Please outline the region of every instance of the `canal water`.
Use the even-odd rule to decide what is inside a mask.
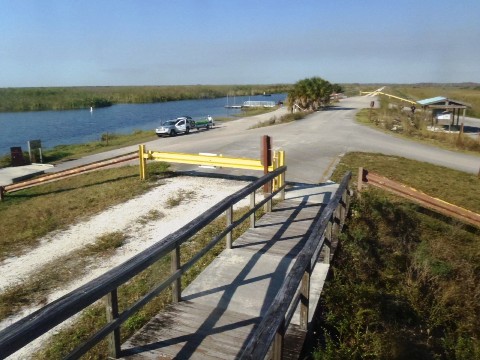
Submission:
[[[120,104],[109,107],[90,110],[46,111],[11,113],[0,113],[0,155],[10,153],[10,147],[21,147],[24,151],[28,150],[27,144],[28,140],[41,140],[42,148],[46,149],[59,145],[82,143],[99,140],[104,133],[128,134],[138,130],[154,130],[162,121],[186,115],[191,116],[194,120],[204,118],[208,115],[214,117],[231,117],[239,113],[240,109],[229,109],[224,107],[228,105],[241,105],[245,101],[284,101],[287,94],[273,94],[269,96],[252,96],[197,100],[187,100],[148,104]]]

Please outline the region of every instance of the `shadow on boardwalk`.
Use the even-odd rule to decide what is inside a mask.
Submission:
[[[255,229],[250,229],[234,242],[233,249],[223,251],[182,293],[182,302],[170,305],[166,311],[153,319],[139,332],[124,344],[124,356],[128,359],[191,359],[233,359],[239,356],[261,319],[268,309],[282,284],[285,277],[308,237],[314,223],[319,217],[325,205],[330,199],[332,192],[332,186],[307,185],[295,184],[287,194],[287,199],[276,206],[271,213],[266,214],[257,223]]]

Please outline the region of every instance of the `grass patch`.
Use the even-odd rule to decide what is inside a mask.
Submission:
[[[145,225],[150,222],[158,220],[164,217],[166,215],[165,214],[156,209],[152,209],[144,216],[138,219],[137,222],[142,225]]]
[[[25,280],[21,284],[10,286],[0,293],[0,320],[4,320],[7,317],[16,313],[21,309],[28,306],[46,304],[49,293],[86,274],[97,261],[113,255],[115,250],[123,245],[127,238],[125,234],[117,230],[116,232],[106,233],[98,237],[95,242],[52,261],[43,266]]]
[[[480,304],[478,300],[480,293],[480,244],[479,240],[480,232],[453,221],[449,222],[442,217],[433,216],[416,205],[376,189],[370,189],[362,193],[362,197],[353,201],[351,214],[333,262],[332,279],[324,286],[322,323],[318,349],[313,355],[313,359],[480,359]],[[443,176],[431,177],[435,172],[431,165],[398,158],[389,163],[386,156],[356,153],[346,155],[335,172],[334,177],[339,178],[347,168],[354,170],[358,164],[370,163],[375,171],[409,184],[416,183],[418,189],[428,193],[434,178],[457,185],[448,189],[460,206],[468,207],[471,195],[478,198],[478,191],[472,195],[464,190],[464,186],[468,188],[472,178],[458,171],[445,172],[443,168],[437,170]],[[403,167],[407,166],[417,171],[407,173]]]
[[[154,162],[148,166],[149,181],[139,181],[138,166],[130,166],[101,170],[95,172],[84,174],[8,194],[0,204],[0,233],[4,234],[0,239],[0,261],[9,256],[18,255],[30,248],[37,246],[39,239],[52,231],[65,229],[69,225],[82,219],[100,212],[106,208],[123,202],[133,197],[141,194],[158,185],[158,180],[172,175],[168,172],[168,164]]]
[[[423,85],[414,84],[410,85],[405,85],[389,86],[387,93],[391,90],[391,94],[410,99],[418,100],[435,97],[436,96],[442,96],[465,103],[469,104],[471,107],[467,109],[467,116],[480,117],[480,86],[476,85],[460,84],[440,84],[436,86],[430,85]]]
[[[130,134],[122,134],[108,133],[102,134],[101,138],[97,141],[82,144],[58,145],[51,149],[48,149],[43,152],[43,158],[45,163],[56,163],[60,161],[64,161],[78,158],[84,156],[116,149],[127,146],[134,145],[145,142],[155,140],[157,137],[153,131],[137,130]]]
[[[461,151],[469,151],[477,154],[480,153],[480,136],[475,137],[471,137],[465,134],[439,132],[435,132],[427,130],[427,125],[430,125],[429,120],[424,120],[424,114],[418,112],[413,115],[409,112],[403,111],[397,105],[390,107],[391,102],[387,98],[382,97],[380,109],[363,109],[358,112],[356,116],[357,122],[380,129],[385,132],[421,142],[452,150]]]
[[[435,197],[478,213],[480,213],[480,180],[476,175],[466,173],[448,168],[420,162],[400,157],[357,152],[346,154],[337,166],[333,178],[334,180],[339,181],[338,174],[344,174],[347,170],[351,170],[355,176],[358,172],[358,168],[361,167],[424,192],[429,195]]]
[[[277,105],[274,107],[252,107],[242,108],[240,113],[233,115],[236,117],[249,117],[268,113],[272,112],[278,109]]]
[[[195,195],[195,191],[187,191],[181,190],[176,194],[172,195],[167,198],[166,203],[166,208],[169,209],[176,207],[183,203],[184,201],[188,200],[193,199]]]
[[[104,305],[99,303],[90,307],[80,315],[79,319],[65,329],[57,332],[43,349],[32,357],[36,359],[61,359],[78,345],[106,323]],[[119,288],[119,306],[122,311],[148,292],[151,288],[166,278],[170,273],[170,260],[167,256],[136,276],[128,283]],[[122,342],[129,338],[151,318],[171,303],[171,290],[166,290],[122,325],[121,330],[121,336]],[[187,242],[181,246],[181,262],[185,263],[216,235],[220,233],[225,225],[225,218],[221,216],[215,220]],[[225,242],[221,241],[188,271],[182,278],[182,288],[186,287],[211,261],[216,258],[225,247]],[[106,341],[102,341],[83,358],[88,359],[107,359],[107,346]],[[235,239],[248,229],[249,225],[248,219],[233,231],[232,237]],[[234,211],[234,219],[240,218],[249,208],[244,208]],[[259,210],[257,217],[261,216],[263,212]]]
[[[272,116],[269,120],[261,122],[259,122],[248,129],[251,129],[260,128],[274,125],[296,121],[304,118],[312,112],[296,112],[294,113],[290,113],[283,115],[278,118],[276,116]]]

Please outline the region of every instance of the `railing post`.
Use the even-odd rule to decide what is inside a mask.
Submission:
[[[271,198],[265,203],[264,207],[264,211],[267,213],[271,212],[272,210],[272,203]],[[271,194],[272,193],[264,193],[264,198],[268,198]]]
[[[254,209],[255,205],[255,191],[253,191],[250,195],[250,209]],[[255,228],[255,212],[254,210],[250,216],[250,228]]]
[[[180,246],[177,244],[175,248],[171,253],[171,272],[173,273],[180,269]],[[175,303],[181,301],[181,277],[178,277],[172,284],[172,302]]]
[[[304,273],[302,280],[300,291],[300,329],[306,331],[308,330],[309,304],[310,286],[311,265],[308,265]]]
[[[340,230],[340,224],[341,220],[339,214],[341,205],[339,204],[336,208],[333,213],[333,222],[332,227],[331,246],[335,246],[336,241],[337,241]]]
[[[363,167],[359,167],[358,172],[357,182],[357,186],[358,196],[361,193],[363,184]]]
[[[277,151],[274,151],[273,153],[272,164],[272,171],[275,171],[279,166],[279,156]],[[279,184],[280,178],[278,175],[276,178],[272,179],[272,192],[274,192],[278,190],[279,188]]]
[[[227,227],[231,225],[233,221],[233,210],[231,205],[226,211],[226,225]],[[226,248],[228,249],[232,249],[232,233],[233,232],[229,231],[226,236]]]
[[[107,322],[110,322],[114,320],[119,317],[118,304],[118,300],[117,289],[115,289],[105,296],[106,316]],[[121,357],[120,328],[117,328],[107,336],[109,357],[115,359]]]
[[[332,238],[333,218],[333,214],[327,225],[325,232],[325,241],[322,249],[323,255],[323,263],[325,264],[329,264],[330,262],[330,258],[332,242]]]
[[[283,357],[284,338],[285,332],[285,320],[283,320],[280,326],[275,335],[275,336],[273,344],[273,350],[272,359],[275,360],[281,360]]]

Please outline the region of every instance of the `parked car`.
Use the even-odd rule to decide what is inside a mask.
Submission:
[[[166,121],[159,127],[155,129],[155,132],[159,137],[167,135],[170,136],[175,136],[182,133],[188,134],[191,129],[195,128],[195,123],[191,117],[187,116],[183,116],[176,119]]]

